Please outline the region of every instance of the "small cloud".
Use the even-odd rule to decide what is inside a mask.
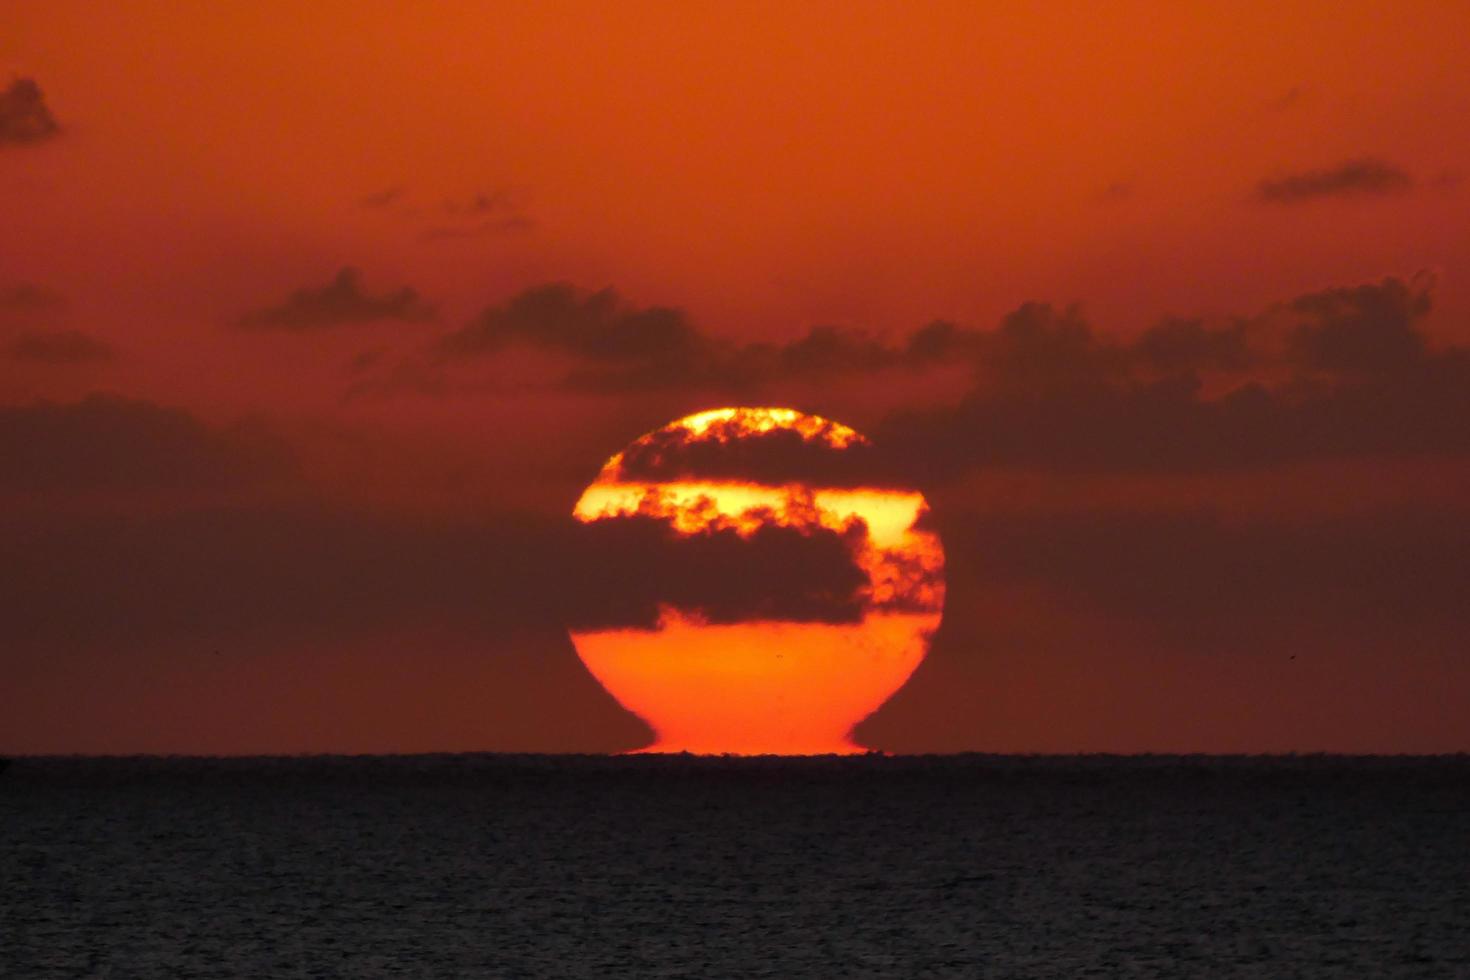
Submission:
[[[1382,197],[1406,192],[1415,185],[1414,178],[1400,167],[1378,158],[1365,157],[1344,162],[1332,168],[1306,171],[1263,180],[1257,185],[1256,200],[1267,203],[1291,204],[1328,198]]]
[[[347,362],[345,369],[349,375],[360,375],[381,363],[385,354],[383,349],[371,349],[363,351],[356,355]]]
[[[665,307],[638,308],[624,302],[611,288],[587,293],[565,283],[553,283],[523,291],[505,304],[487,309],[467,326],[442,338],[437,346],[440,356],[455,359],[491,353],[516,344],[567,351],[596,361],[617,362],[650,357],[673,359],[682,364],[703,352],[707,340],[681,310]]]
[[[115,359],[117,352],[109,345],[78,330],[57,330],[51,331],[37,330],[23,333],[3,349],[9,359],[59,365],[108,362]]]
[[[11,82],[9,87],[0,92],[0,146],[36,143],[54,137],[60,132],[60,128],[45,102],[44,96],[34,79],[19,76]]]
[[[503,191],[481,192],[462,202],[450,200],[444,203],[444,209],[448,214],[475,218],[503,214],[514,209],[508,193]]]
[[[60,294],[28,283],[22,283],[0,288],[0,323],[31,323],[56,318],[66,306],[65,301]]]
[[[1464,182],[1464,176],[1461,172],[1453,170],[1442,170],[1430,182],[1431,186],[1442,192],[1453,192]]]
[[[1307,94],[1307,90],[1299,85],[1294,85],[1283,93],[1265,103],[1264,108],[1271,112],[1283,112],[1293,108],[1300,104]]]
[[[187,489],[236,489],[294,477],[296,463],[282,440],[274,433],[244,423],[226,428],[210,426],[186,410],[108,394],[95,394],[79,402],[0,406],[0,492],[90,493],[100,491],[161,491]]]
[[[534,223],[506,190],[479,192],[464,200],[445,200],[442,206],[442,220],[424,230],[420,236],[421,240],[433,241],[479,237],[486,235],[524,232],[534,227]]]
[[[731,526],[716,525],[689,534],[677,531],[671,518],[646,514],[607,516],[578,526],[568,546],[571,567],[586,570],[568,581],[562,592],[563,615],[574,629],[659,629],[661,609],[668,606],[712,624],[766,621],[849,623],[860,621],[871,601],[869,576],[856,557],[867,544],[867,527],[860,523],[846,531],[824,527],[762,523],[748,535]]]
[[[1098,194],[1098,199],[1103,202],[1116,203],[1132,199],[1135,194],[1135,187],[1133,181],[1123,180],[1115,180],[1104,186]]]
[[[366,208],[375,209],[387,207],[401,200],[407,193],[407,188],[402,185],[395,185],[373,193],[366,195],[359,199],[359,204]]]
[[[247,314],[236,322],[240,327],[300,331],[377,321],[423,322],[437,319],[437,312],[410,287],[380,295],[370,295],[363,290],[360,271],[352,267],[343,267],[330,284],[322,287],[297,289],[281,304]]]

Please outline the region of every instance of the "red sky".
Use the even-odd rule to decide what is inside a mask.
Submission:
[[[1470,247],[1469,8],[1456,4],[765,5],[579,4],[96,4],[20,0],[0,11],[0,86],[31,79],[41,104],[17,88],[0,107],[0,596],[16,629],[0,650],[0,751],[619,750],[643,733],[584,673],[557,622],[559,523],[607,457],[640,434],[690,411],[727,403],[795,404],[886,439],[933,503],[952,566],[946,624],[918,675],[858,732],[869,745],[906,751],[1445,751],[1470,749],[1470,557]],[[957,331],[932,357],[906,345],[935,319]]]

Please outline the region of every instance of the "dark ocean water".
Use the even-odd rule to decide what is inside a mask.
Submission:
[[[1470,757],[1427,759],[1277,758],[881,758],[781,760],[450,756],[405,758],[18,760],[0,779],[0,969],[3,977],[1257,977],[1470,978]]]

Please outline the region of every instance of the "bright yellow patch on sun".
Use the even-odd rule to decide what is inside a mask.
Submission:
[[[737,522],[748,511],[765,508],[783,513],[794,500],[799,507],[808,500],[819,512],[822,525],[838,531],[854,516],[865,520],[873,543],[884,548],[903,547],[917,544],[917,536],[910,531],[925,506],[924,497],[916,492],[858,489],[807,489],[795,486],[768,486],[748,484],[681,481],[654,484],[611,482],[590,485],[574,507],[574,516],[581,521],[638,513],[651,491],[657,495],[660,505],[674,512],[676,527],[689,533],[708,525],[710,512]]]
[[[746,433],[755,434],[772,431],[779,428],[795,430],[807,438],[821,438],[829,445],[840,448],[866,440],[854,430],[841,424],[786,408],[757,407],[753,408],[725,408],[705,411],[688,416],[671,424],[685,429],[694,436],[702,436],[719,423],[735,423],[735,428]],[[610,461],[610,466],[619,461],[621,454]]]

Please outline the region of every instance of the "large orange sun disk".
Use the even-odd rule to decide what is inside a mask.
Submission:
[[[868,527],[867,548],[854,558],[870,579],[868,594],[876,604],[854,623],[752,621],[714,625],[666,607],[657,629],[572,630],[579,657],[598,681],[626,708],[644,719],[657,734],[654,744],[638,751],[713,754],[845,754],[866,751],[850,738],[851,729],[901,687],[926,655],[929,638],[941,619],[943,553],[936,535],[914,525],[927,506],[918,492],[885,488],[781,485],[687,478],[658,482],[625,481],[621,454],[613,457],[577,503],[573,514],[582,523],[648,511],[652,505],[681,533],[691,533],[717,519],[741,527],[758,520],[797,520],[787,515],[800,508],[800,519],[835,530],[860,517]],[[723,409],[684,418],[647,437],[680,429],[691,439],[699,439],[713,423],[734,423],[747,435],[791,428],[836,454],[865,439],[849,428],[788,409]],[[922,586],[910,581],[915,567],[926,571]],[[905,603],[888,602],[901,593]]]

